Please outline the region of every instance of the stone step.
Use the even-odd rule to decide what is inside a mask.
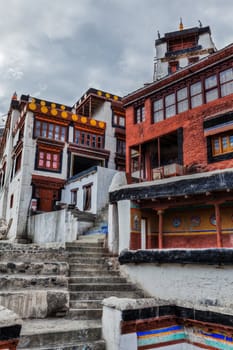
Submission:
[[[111,276],[111,274],[105,276],[105,275],[101,277],[85,277],[88,275],[86,274],[82,277],[69,277],[69,283],[72,284],[77,284],[82,283],[80,284],[87,283],[111,283],[115,284],[122,283],[127,283],[127,282],[126,278],[115,276]]]
[[[76,266],[78,267],[73,267],[70,271],[70,277],[74,277],[91,276],[89,277],[93,276],[100,277],[119,276],[119,271],[111,271],[104,269],[94,269],[90,268],[82,269],[81,270],[80,265]]]
[[[100,265],[107,263],[106,260],[106,258],[102,257],[97,257],[99,258],[80,256],[75,256],[77,257],[73,257],[69,258],[69,262],[70,264],[74,263],[85,264],[93,265],[98,264],[102,264]]]
[[[69,310],[68,317],[72,319],[87,320],[97,319],[101,319],[102,315],[102,308],[86,309],[88,308],[76,309],[72,309],[72,308]]]
[[[9,260],[11,261],[1,261],[0,264],[0,273],[7,274],[25,274],[34,275],[32,274],[39,275],[68,275],[68,273],[69,267],[67,262],[43,262],[43,260],[39,262],[17,262],[13,261]]]
[[[21,332],[20,341],[17,349],[31,349],[35,348],[44,349],[50,349],[52,346],[56,349],[60,349],[61,344],[66,347],[73,346],[73,349],[85,349],[85,347],[77,347],[85,344],[92,343],[92,341],[97,341],[101,340],[101,323],[96,320],[81,321],[79,320],[70,320],[62,318],[60,319],[50,319],[42,320],[34,319],[26,320],[23,324]]]
[[[94,270],[98,271],[99,270],[103,270],[108,271],[108,266],[103,264],[87,264],[75,263],[71,263],[70,266],[70,271],[73,271],[78,269],[79,270]]]
[[[74,343],[76,344],[74,345],[64,345],[64,344],[57,346],[58,345],[46,347],[33,347],[27,348],[29,347],[23,348],[20,349],[29,350],[104,350],[106,349],[105,342],[104,340],[95,340],[97,341],[88,342],[90,341]],[[19,349],[18,346],[17,349]]]
[[[100,248],[103,249],[103,242],[88,241],[82,240],[80,238],[80,240],[73,242],[67,242],[66,245],[66,250],[69,250],[71,248],[77,248],[79,247],[92,249],[96,248]]]
[[[108,283],[86,283],[88,284],[82,283],[84,284],[69,284],[69,289],[71,292],[75,292],[75,291],[79,292],[84,291],[90,292],[99,291],[99,292],[104,291],[133,291],[136,289],[134,285],[127,283],[120,283],[116,284]]]
[[[70,300],[70,308],[73,309],[98,309],[102,308],[102,300]]]
[[[78,246],[77,245],[75,246],[71,246],[66,248],[66,249],[69,253],[69,254],[73,252],[82,252],[87,253],[85,252],[90,252],[90,251],[94,253],[102,253],[106,251],[102,248],[104,247],[99,246],[95,246],[91,247],[83,244]]]
[[[6,291],[10,289],[14,290],[23,289],[31,289],[52,288],[63,288],[67,289],[68,287],[68,278],[65,276],[50,276],[22,275],[1,275],[0,273],[0,290],[2,291]]]
[[[102,300],[109,297],[113,296],[121,298],[139,298],[143,297],[143,293],[140,291],[119,291],[113,290],[115,291],[90,291],[70,292],[70,300]]]

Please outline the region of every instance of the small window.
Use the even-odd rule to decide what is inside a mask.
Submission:
[[[35,137],[41,137],[50,139],[59,140],[64,142],[66,139],[66,132],[67,128],[63,126],[52,123],[49,123],[44,121],[36,120],[35,123],[35,129],[34,133]]]
[[[12,194],[11,193],[10,202],[10,208],[13,208],[14,199],[14,195]]]
[[[201,105],[203,103],[202,98],[202,87],[201,82],[197,82],[197,83],[191,85],[190,87],[191,103],[191,107],[194,108]]]
[[[233,132],[226,134],[217,135],[212,138],[212,152],[213,156],[215,156],[226,153],[233,152]]]
[[[153,122],[155,123],[163,120],[164,111],[163,106],[163,99],[161,98],[162,99],[155,100],[153,104]]]
[[[145,110],[144,105],[142,106],[138,106],[140,107],[135,108],[135,123],[140,123],[145,121]]]
[[[60,161],[60,152],[58,153],[48,151],[40,150],[39,149],[38,156],[37,169],[43,169],[53,171],[59,171],[60,169],[61,164]]]
[[[77,203],[77,199],[78,189],[76,188],[77,189],[72,189],[71,192],[71,204],[75,205],[76,207]]]
[[[125,140],[117,139],[117,145],[116,149],[117,147],[116,152],[120,155],[125,156],[126,145],[125,144]]]
[[[188,92],[186,87],[177,91],[177,103],[178,113],[180,113],[188,110]]]
[[[166,118],[168,118],[175,115],[176,113],[175,95],[174,93],[173,93],[171,94],[166,96],[165,99],[165,112]]]
[[[221,96],[223,97],[228,95],[232,93],[233,93],[233,68],[231,68],[224,71],[220,72],[220,78],[221,92]]]
[[[207,103],[218,98],[218,93],[217,80],[217,76],[215,75],[213,75],[205,79],[205,95],[206,101]]]
[[[83,210],[86,211],[90,210],[91,209],[92,193],[92,184],[88,184],[88,185],[83,186]]]

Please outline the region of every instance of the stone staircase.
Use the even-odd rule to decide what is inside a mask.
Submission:
[[[105,343],[102,337],[101,319],[102,315],[102,300],[111,296],[133,298],[139,298],[144,297],[143,292],[127,282],[125,278],[121,277],[118,268],[117,258],[110,256],[103,246],[105,236],[96,234],[79,237],[77,241],[66,244],[66,248],[44,248],[32,245],[0,245],[0,303],[18,313],[23,319],[20,341],[17,349],[36,350],[105,350]]]
[[[83,239],[72,243],[67,243],[66,247],[69,252],[70,275],[69,280],[70,301],[69,318],[86,320],[101,319],[102,315],[102,299],[114,296],[121,298],[139,298],[144,296],[142,291],[132,284],[128,283],[126,279],[120,276],[116,263],[117,259],[110,256],[103,247],[103,241],[95,242],[88,241],[88,237],[83,236]]]

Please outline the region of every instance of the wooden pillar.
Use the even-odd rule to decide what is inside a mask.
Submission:
[[[158,209],[157,214],[159,217],[159,222],[158,229],[159,227],[158,234],[158,248],[161,249],[163,248],[163,215],[164,211],[163,210],[159,210]]]
[[[142,162],[142,147],[140,143],[139,146],[139,182],[143,181],[142,180],[142,168],[141,170]]]
[[[220,248],[222,247],[222,242],[221,235],[222,231],[221,222],[220,207],[221,206],[217,203],[214,204],[215,210],[216,226],[217,242],[217,247]]]

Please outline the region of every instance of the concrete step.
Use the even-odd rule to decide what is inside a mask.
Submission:
[[[133,291],[136,289],[134,285],[127,283],[120,283],[116,284],[108,283],[82,283],[84,284],[78,283],[80,284],[69,284],[69,290],[73,292],[77,291],[78,292],[85,291],[89,292],[100,291],[98,292],[105,291]]]
[[[69,283],[72,284],[77,284],[82,283],[80,284],[87,283],[111,283],[115,284],[122,283],[127,283],[127,282],[126,278],[115,276],[111,276],[111,274],[105,276],[99,277],[86,277],[87,274],[86,274],[82,277],[69,277]]]
[[[70,308],[73,309],[98,309],[102,308],[102,300],[70,300]]]
[[[104,269],[98,269],[88,268],[84,269],[80,268],[80,265],[76,265],[78,266],[72,268],[70,271],[70,277],[72,277],[93,276],[100,277],[119,276],[119,271],[111,271]]]
[[[113,290],[115,291],[90,291],[70,292],[70,300],[102,300],[109,297],[113,296],[121,298],[139,298],[143,297],[143,293],[140,291],[119,291]]]
[[[20,275],[16,274],[12,275],[6,275],[0,274],[0,290],[2,291],[6,291],[10,289],[14,290],[23,289],[30,289],[53,288],[68,288],[68,278],[65,276],[44,276],[38,275],[40,276],[32,275]]]
[[[44,349],[48,349],[52,348],[59,349],[62,343],[65,349],[65,347],[73,346],[73,349],[85,349],[85,347],[77,347],[85,344],[92,343],[92,341],[97,341],[101,340],[101,323],[97,321],[93,320],[84,321],[63,319],[48,319],[44,320],[34,319],[27,320],[23,323],[19,345],[18,345],[17,349],[31,349],[35,348]]]
[[[98,308],[90,309],[85,309],[81,308],[83,309],[70,309],[68,315],[69,318],[73,319],[86,320],[101,319],[102,315],[102,308],[96,309]]]

